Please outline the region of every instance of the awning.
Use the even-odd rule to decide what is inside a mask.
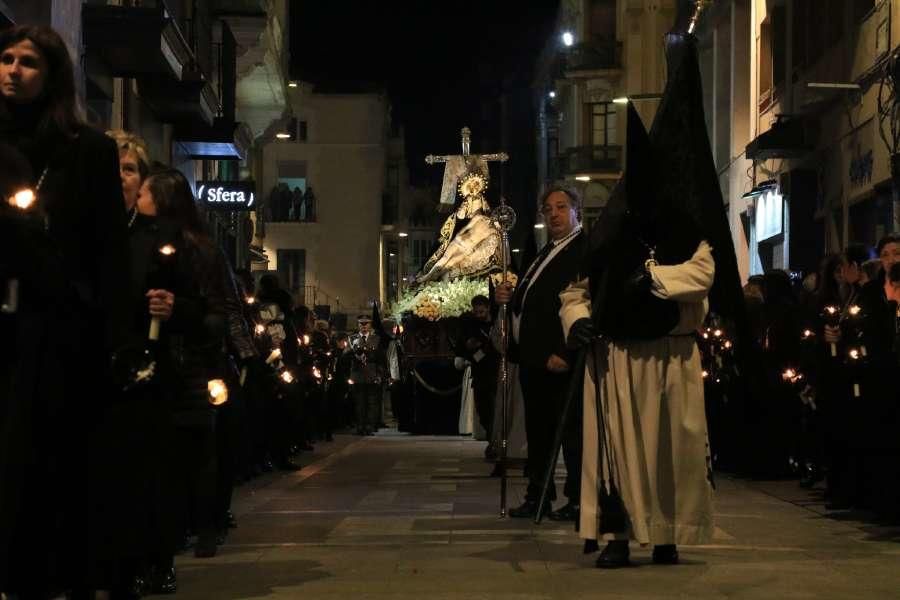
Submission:
[[[180,144],[190,158],[197,159],[239,160],[245,158],[252,143],[249,131],[243,124],[230,121],[223,117],[216,117],[211,126],[198,122],[189,122],[177,125],[173,136],[176,143]]]
[[[746,146],[745,153],[747,160],[766,160],[774,158],[798,158],[807,154],[814,147],[810,120],[800,115],[776,115],[776,121],[769,130],[759,135]]]

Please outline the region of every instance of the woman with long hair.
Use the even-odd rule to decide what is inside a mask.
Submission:
[[[12,276],[20,283],[16,312],[1,317],[15,334],[3,344],[9,344],[11,359],[0,365],[4,386],[0,451],[0,591],[27,597],[51,597],[77,586],[109,590],[111,573],[91,561],[96,549],[85,546],[94,522],[96,493],[89,486],[93,476],[96,427],[110,404],[118,400],[130,353],[122,351],[128,343],[129,271],[125,216],[115,143],[84,124],[77,105],[73,64],[62,38],[46,26],[16,26],[0,32],[0,137],[28,159],[36,202],[21,214],[16,245],[2,248]],[[87,488],[87,493],[72,493]]]

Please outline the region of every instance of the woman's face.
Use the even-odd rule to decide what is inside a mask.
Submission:
[[[850,262],[845,259],[842,259],[842,273],[844,282],[850,285],[858,283],[860,279],[860,274],[861,270],[858,264],[854,262]]]
[[[150,178],[147,178],[140,187],[136,202],[138,212],[143,215],[152,216],[156,216],[157,211],[155,202],[149,187]]]
[[[137,156],[133,150],[120,150],[119,155],[120,171],[120,175],[125,204],[127,210],[131,210],[135,205],[137,201],[142,182],[139,167],[139,162]]]
[[[23,40],[4,49],[0,55],[0,93],[7,101],[17,104],[26,104],[34,101],[41,96],[44,90],[47,77],[48,65],[43,53],[29,40]]]

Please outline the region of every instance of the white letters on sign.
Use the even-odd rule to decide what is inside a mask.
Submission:
[[[223,186],[216,187],[212,186],[207,188],[205,185],[201,185],[198,196],[204,201],[211,204],[232,203],[250,207],[254,201],[254,195],[251,191],[248,195],[243,191],[238,191],[230,190]]]

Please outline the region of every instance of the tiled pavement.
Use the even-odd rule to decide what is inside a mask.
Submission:
[[[815,494],[799,490],[795,482],[755,484],[718,478],[716,539],[710,545],[682,548],[682,566],[656,567],[649,561],[649,549],[631,548],[635,567],[611,572],[592,568],[593,558],[580,554],[581,543],[571,528],[547,521],[536,527],[530,520],[498,519],[499,480],[489,478],[490,466],[482,460],[483,444],[465,438],[383,436],[364,438],[338,436],[337,442],[320,446],[330,452],[300,471],[239,488],[234,506],[240,524],[216,558],[201,560],[186,555],[178,559],[180,598],[226,599],[271,598],[537,599],[618,598],[900,598],[900,530],[873,527],[854,520],[826,517]],[[520,503],[525,480],[515,476],[511,482],[510,506]]]

